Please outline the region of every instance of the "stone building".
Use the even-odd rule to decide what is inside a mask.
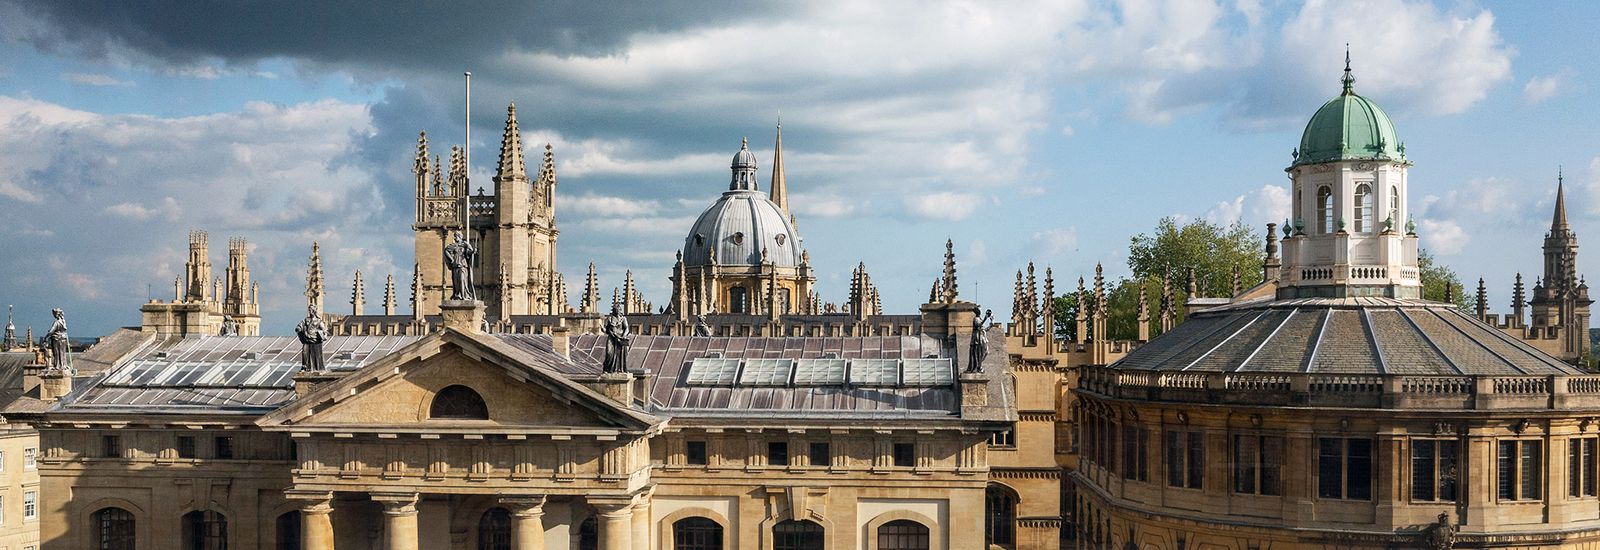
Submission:
[[[1488,314],[1487,293],[1484,280],[1479,278],[1476,300],[1476,313],[1480,319],[1547,353],[1573,363],[1592,362],[1589,331],[1591,299],[1584,279],[1577,269],[1577,237],[1567,219],[1563,178],[1558,174],[1558,185],[1550,230],[1546,233],[1543,244],[1543,275],[1535,280],[1530,300],[1520,273],[1516,277],[1512,292],[1511,313],[1503,315]]]
[[[151,300],[140,307],[142,327],[149,331],[165,334],[218,334],[229,322],[240,335],[256,335],[260,333],[259,285],[252,282],[247,262],[248,242],[241,238],[230,239],[228,245],[228,261],[224,278],[214,277],[209,255],[208,235],[202,231],[191,231],[188,241],[188,254],[183,275],[174,280],[174,298],[170,301]]]

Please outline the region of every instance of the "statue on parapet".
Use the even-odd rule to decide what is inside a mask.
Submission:
[[[444,258],[447,266],[451,273],[452,291],[451,300],[476,300],[471,268],[475,260],[477,250],[467,241],[462,233],[458,231],[454,236],[454,241],[444,248]]]
[[[985,310],[984,315],[974,317],[969,348],[969,362],[965,372],[972,373],[982,372],[983,364],[988,352],[988,334],[992,319],[992,310]]]
[[[619,308],[614,302],[610,314],[604,318],[602,328],[607,340],[607,345],[603,368],[605,373],[620,373],[627,372],[627,356],[631,341],[630,329],[628,321],[620,312]]]
[[[72,363],[72,358],[68,333],[63,310],[55,307],[52,311],[54,319],[53,325],[45,336],[46,348],[48,352],[48,364],[51,372],[71,375],[75,373]]]
[[[218,336],[238,336],[239,334],[238,325],[235,319],[230,315],[224,315],[224,316]]]
[[[296,327],[295,332],[302,346],[300,357],[302,371],[314,371],[318,372],[326,370],[323,352],[323,346],[329,337],[328,328],[321,316],[316,312],[314,307],[308,305],[308,315]]]
[[[696,323],[694,327],[694,335],[698,337],[708,337],[712,336],[712,330],[706,320],[705,315],[696,315]]]

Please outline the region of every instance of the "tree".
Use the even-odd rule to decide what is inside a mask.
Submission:
[[[1187,289],[1188,268],[1194,268],[1199,295],[1205,296],[1231,296],[1234,269],[1238,270],[1243,288],[1249,288],[1262,282],[1261,267],[1265,256],[1262,238],[1253,230],[1239,222],[1224,226],[1205,220],[1194,220],[1181,225],[1175,217],[1166,217],[1159,221],[1153,233],[1134,236],[1131,240],[1128,263],[1136,279],[1159,283],[1165,271],[1171,268],[1174,290]]]
[[[1423,289],[1423,299],[1443,302],[1448,294],[1456,305],[1464,311],[1472,311],[1475,296],[1463,286],[1459,277],[1449,266],[1439,263],[1431,253],[1425,249],[1418,249],[1418,266]]]

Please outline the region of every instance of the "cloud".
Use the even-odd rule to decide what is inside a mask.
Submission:
[[[980,197],[967,193],[945,192],[940,192],[909,197],[906,200],[906,206],[913,214],[919,217],[932,220],[959,221],[969,217],[979,206]]]
[[[106,207],[105,212],[118,216],[142,222],[158,218],[169,221],[176,221],[181,214],[182,210],[178,205],[176,200],[171,197],[166,197],[157,206],[148,206],[134,202],[122,202]]]
[[[62,75],[61,79],[67,82],[92,86],[105,87],[109,86],[122,87],[128,87],[136,85],[131,81],[121,80],[111,76],[102,74],[78,73],[67,73]]]
[[[1269,184],[1264,186],[1253,194],[1250,209],[1252,220],[1259,224],[1270,223],[1281,223],[1291,217],[1292,200],[1287,187]]]
[[[1571,78],[1575,75],[1575,71],[1569,68],[1565,68],[1552,74],[1530,78],[1523,88],[1523,98],[1525,103],[1529,105],[1536,105],[1554,97],[1565,91],[1570,85]]]
[[[1033,233],[1030,240],[1043,258],[1055,258],[1064,257],[1067,253],[1078,251],[1078,238],[1076,228],[1068,227],[1066,228],[1053,228]]]
[[[30,204],[40,204],[43,198],[11,181],[0,181],[0,197],[5,197],[20,202]]]
[[[633,199],[586,194],[584,195],[562,197],[558,198],[557,207],[561,210],[582,216],[605,217],[632,217],[657,212],[661,209],[661,205],[655,201]]]
[[[1470,235],[1455,221],[1447,220],[1421,219],[1419,223],[1419,239],[1428,250],[1441,255],[1447,256],[1456,254],[1462,251],[1471,240]]]
[[[851,216],[866,207],[868,203],[834,195],[810,194],[791,194],[790,208],[798,217],[813,218],[842,218]]]

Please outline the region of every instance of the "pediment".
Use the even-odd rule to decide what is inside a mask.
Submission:
[[[554,371],[553,366],[540,364],[544,359],[520,351],[491,336],[448,330],[429,336],[323,386],[259,419],[257,424],[268,429],[362,433],[373,432],[491,432],[605,433],[646,431],[660,425],[660,419],[625,406]],[[488,414],[486,420],[433,417],[430,410],[440,392],[452,386],[464,386],[481,398]]]

